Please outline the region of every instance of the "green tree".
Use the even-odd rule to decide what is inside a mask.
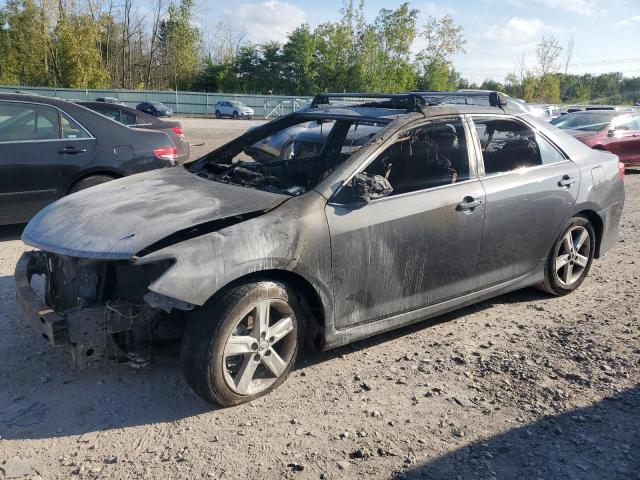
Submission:
[[[426,90],[445,90],[454,88],[449,81],[453,55],[466,52],[463,46],[467,43],[463,35],[463,28],[455,24],[454,20],[449,14],[441,18],[430,16],[420,35],[425,39],[426,45],[417,55],[416,59],[420,74],[419,88]]]
[[[56,84],[64,87],[75,88],[99,88],[106,87],[110,85],[109,72],[103,66],[101,62],[101,52],[99,47],[101,36],[100,24],[88,15],[67,15],[63,11],[53,34],[55,47],[54,55],[56,70]]]
[[[192,22],[194,11],[194,0],[180,0],[179,4],[172,3],[168,10],[168,18],[161,23],[159,32],[163,56],[163,62],[167,71],[170,84],[173,88],[188,89],[201,68],[201,32]]]

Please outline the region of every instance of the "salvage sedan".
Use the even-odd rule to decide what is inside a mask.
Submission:
[[[430,106],[417,94],[392,95],[351,106],[330,104],[334,94],[318,96],[309,110],[285,116],[252,130],[184,168],[165,169],[121,179],[63,199],[40,212],[24,230],[23,241],[38,250],[25,253],[16,268],[17,297],[24,316],[50,344],[68,346],[77,365],[107,357],[141,365],[148,363],[154,341],[181,339],[181,366],[190,385],[205,400],[227,406],[248,402],[276,388],[289,375],[304,342],[318,349],[328,349],[399,327],[506,292],[535,284],[553,295],[569,294],[583,282],[593,262],[616,243],[624,199],[623,170],[614,154],[595,151],[537,118],[510,111],[496,94],[491,107]],[[314,137],[313,148],[284,160],[262,161],[255,144],[287,128],[318,121],[331,131]],[[44,298],[38,298],[30,284],[36,274],[46,277]],[[362,126],[367,142],[349,149],[350,139]]]

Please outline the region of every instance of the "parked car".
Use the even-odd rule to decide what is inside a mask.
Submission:
[[[613,110],[589,110],[584,112],[578,112],[565,115],[553,121],[552,124],[568,133],[588,146],[595,149],[608,151],[617,155],[626,166],[640,166],[640,114],[632,114],[620,112]]]
[[[533,284],[554,295],[569,294],[582,284],[594,260],[616,244],[624,197],[623,170],[614,154],[594,150],[533,116],[505,113],[501,108],[458,105],[428,106],[418,94],[391,95],[364,105],[332,106],[327,95],[319,96],[309,110],[284,116],[249,131],[184,168],[165,169],[124,178],[63,199],[41,211],[24,230],[23,242],[39,250],[23,254],[16,268],[17,299],[24,316],[48,343],[70,347],[77,365],[107,356],[126,357],[136,365],[149,362],[150,340],[181,339],[181,365],[189,384],[205,400],[228,406],[250,401],[278,387],[290,373],[304,342],[322,350],[336,347]],[[281,130],[316,121],[332,128],[312,154],[262,163],[252,147]],[[358,150],[343,149],[349,134],[365,126],[372,135]],[[28,283],[34,274],[45,275],[47,290],[41,300]]]
[[[127,126],[139,129],[148,129],[161,131],[167,134],[176,146],[178,155],[177,159],[178,163],[185,163],[189,158],[189,144],[185,135],[184,130],[180,122],[168,120],[161,120],[150,114],[125,106],[93,102],[78,101],[77,103],[81,105]]]
[[[530,110],[535,113],[538,109],[544,117],[549,121],[559,117],[561,114],[560,107],[556,105],[546,104],[527,104]]]
[[[173,110],[160,102],[142,102],[136,106],[136,109],[154,116],[155,117],[169,117],[173,116]]]
[[[38,96],[0,93],[0,203],[0,225],[26,222],[38,211],[55,200],[69,194],[119,177],[176,164],[177,149],[165,133],[149,130],[130,129],[90,110],[70,102]]]
[[[97,102],[113,104],[121,105],[125,104],[116,98],[112,97],[97,97],[95,101]]]
[[[215,106],[215,114],[216,118],[228,117],[236,119],[243,118],[252,119],[254,115],[254,110],[241,102],[235,101],[220,101]]]

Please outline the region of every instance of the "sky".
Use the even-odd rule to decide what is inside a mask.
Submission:
[[[467,54],[454,57],[454,65],[464,78],[480,83],[487,78],[502,81],[509,72],[513,71],[519,58],[524,53],[527,64],[533,66],[535,62],[535,48],[542,36],[554,35],[565,48],[573,36],[575,46],[569,73],[599,73],[619,71],[628,76],[640,76],[640,0],[443,0],[439,1],[411,1],[409,5],[420,10],[418,25],[422,27],[429,15],[441,16],[449,14],[464,28]],[[329,21],[338,21],[343,0],[198,0],[199,22],[210,31],[219,20],[245,26],[250,41],[258,43],[270,40],[284,41],[288,32],[305,22],[313,26]],[[366,15],[369,20],[373,20],[381,8],[395,8],[403,2],[396,0],[367,0]],[[420,49],[420,38],[413,45],[414,52]]]

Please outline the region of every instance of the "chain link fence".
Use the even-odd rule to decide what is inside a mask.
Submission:
[[[174,110],[175,114],[182,114],[206,116],[215,114],[215,104],[221,101],[236,101],[241,102],[254,110],[256,117],[271,118],[291,113],[300,109],[311,101],[312,97],[230,94],[175,91],[92,89],[79,89],[15,86],[0,86],[0,92],[16,92],[34,94],[68,100],[91,101],[103,97],[113,97],[132,108],[144,101],[153,101],[163,103]]]

